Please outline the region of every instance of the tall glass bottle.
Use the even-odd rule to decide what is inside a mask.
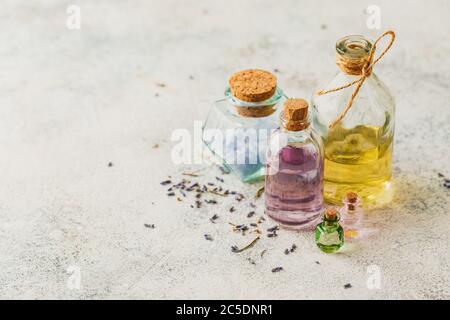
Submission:
[[[354,92],[354,86],[334,91],[321,95],[315,95],[312,100],[313,108],[313,125],[322,137],[324,142],[325,164],[324,196],[326,201],[335,204],[342,204],[342,200],[348,192],[356,192],[362,199],[366,207],[381,207],[392,199],[391,180],[395,109],[395,100],[388,89],[372,70],[364,70],[372,56],[370,55],[373,43],[362,36],[356,35],[342,38],[336,43],[337,63],[341,70],[333,80],[323,89],[328,90],[341,87],[359,79],[363,73],[367,76],[348,111],[340,121],[336,122],[343,113],[351,96]]]
[[[323,149],[320,137],[311,129],[308,117],[308,103],[302,99],[289,99],[285,102],[281,120],[281,128],[272,134],[267,152],[265,191],[265,211],[267,215],[285,227],[296,229],[313,229],[320,217],[323,205]]]
[[[277,78],[269,72],[257,69],[238,71],[229,80],[229,86],[225,91],[225,97],[215,102],[212,107],[203,127],[202,138],[205,145],[226,168],[234,173],[244,182],[253,182],[264,179],[264,168],[266,148],[271,132],[279,126],[279,106],[286,98],[281,88],[277,86]]]

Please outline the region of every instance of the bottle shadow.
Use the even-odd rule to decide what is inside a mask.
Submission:
[[[448,191],[442,185],[438,177],[426,177],[403,173],[395,176],[392,181],[393,185],[393,199],[388,205],[382,208],[365,211],[363,223],[361,229],[361,237],[351,242],[346,241],[345,245],[340,252],[344,255],[350,255],[359,251],[365,246],[369,246],[373,245],[373,240],[376,243],[391,241],[395,243],[401,241],[401,234],[410,230],[420,228],[427,228],[430,223],[430,210],[445,210],[448,195]]]

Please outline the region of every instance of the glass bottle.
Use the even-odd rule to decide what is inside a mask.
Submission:
[[[355,192],[350,192],[343,198],[344,207],[340,210],[341,222],[344,228],[345,232],[345,240],[352,240],[360,238],[362,234],[362,230],[363,216],[364,213],[361,207],[361,200]]]
[[[371,69],[364,71],[372,57],[371,50],[374,43],[362,36],[355,35],[344,37],[336,43],[337,63],[341,70],[333,80],[323,89],[328,90],[338,88],[361,78],[363,72],[367,75],[349,110],[341,120],[335,123],[343,113],[356,86],[352,86],[320,95],[315,95],[312,100],[313,108],[313,126],[323,138],[325,158],[324,195],[326,201],[331,203],[340,205],[345,194],[350,191],[356,191],[362,199],[366,207],[381,207],[392,199],[391,180],[395,106],[395,101],[389,90]]]
[[[264,179],[264,168],[267,143],[271,133],[274,129],[278,128],[279,106],[286,98],[281,89],[277,85],[277,78],[269,72],[257,69],[250,69],[235,73],[229,80],[229,86],[225,91],[225,97],[215,102],[211,109],[202,129],[202,141],[224,167],[234,173],[244,182],[253,182]]]
[[[308,117],[308,103],[302,99],[289,99],[285,102],[281,118],[281,127],[272,134],[267,152],[266,176],[265,185],[265,213],[284,227],[295,229],[309,229],[313,230],[320,216],[323,206],[323,149],[320,137],[311,129]]]
[[[323,219],[323,222],[317,225],[316,230],[315,237],[316,243],[320,250],[327,253],[332,253],[337,251],[343,246],[344,242],[344,231],[342,227],[339,223],[339,215],[336,209],[332,208],[328,208],[325,212]]]

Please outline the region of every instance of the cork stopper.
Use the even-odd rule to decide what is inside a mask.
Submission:
[[[338,219],[338,211],[334,208],[327,208],[324,215],[326,220],[331,221],[337,221]]]
[[[345,201],[348,210],[353,211],[357,208],[356,207],[358,201],[358,197],[357,193],[353,192],[349,192],[346,194]]]
[[[229,80],[230,90],[233,96],[242,101],[249,103],[256,104],[256,105],[250,106],[235,105],[235,108],[239,115],[246,117],[265,117],[270,115],[275,112],[275,104],[265,105],[257,105],[257,102],[262,102],[270,98],[275,94],[277,86],[277,80],[275,76],[269,72],[257,69],[249,69],[247,70],[240,71],[232,75]]]
[[[354,192],[348,192],[346,196],[348,203],[353,203],[353,204],[357,202],[358,198],[358,195]]]
[[[306,100],[302,99],[295,98],[290,98],[284,103],[283,126],[290,131],[299,131],[304,129],[309,126],[308,117],[308,104]]]
[[[260,102],[268,99],[274,95],[277,85],[277,79],[273,74],[267,71],[256,69],[249,69],[237,72],[230,77],[229,83],[232,94],[237,98],[243,101],[250,102]]]

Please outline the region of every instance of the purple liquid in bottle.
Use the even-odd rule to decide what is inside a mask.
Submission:
[[[301,144],[297,147],[288,145],[282,148],[278,153],[271,156],[266,165],[266,177],[265,194],[266,212],[270,217],[286,227],[297,229],[310,229],[314,228],[320,218],[323,205],[323,161],[320,152],[314,144]]]

